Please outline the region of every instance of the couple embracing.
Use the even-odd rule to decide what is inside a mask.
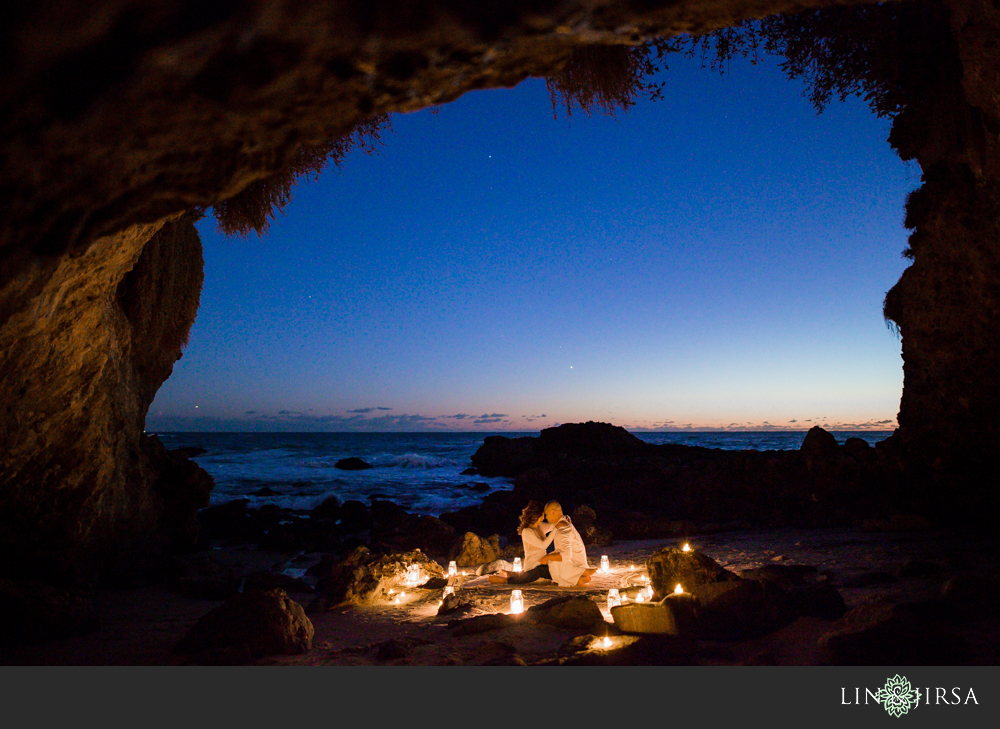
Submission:
[[[489,581],[495,583],[523,584],[544,578],[549,579],[564,587],[584,587],[588,585],[595,570],[588,566],[585,547],[581,537],[568,515],[563,514],[561,506],[558,501],[549,501],[544,507],[537,501],[531,501],[522,512],[518,529],[523,541],[525,555],[522,573],[501,570],[488,576]],[[554,551],[547,552],[549,545],[554,545]]]

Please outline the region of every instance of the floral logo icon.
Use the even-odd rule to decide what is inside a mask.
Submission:
[[[897,674],[896,676],[887,680],[885,686],[879,692],[879,699],[887,713],[894,717],[898,717],[908,713],[909,709],[918,706],[918,695],[909,683],[908,679]]]

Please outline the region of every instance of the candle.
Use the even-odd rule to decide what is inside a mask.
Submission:
[[[516,589],[511,592],[510,602],[511,614],[519,614],[523,612],[524,606],[522,594],[522,590]]]
[[[513,572],[522,572],[522,562],[520,557],[515,557],[513,561]]]
[[[607,603],[609,609],[615,606],[621,605],[621,599],[618,588],[612,588],[608,590]]]
[[[400,600],[398,596],[395,599],[395,604],[400,604]]]
[[[456,561],[449,561],[448,574],[450,576],[457,576],[457,565]]]
[[[609,572],[610,568],[609,557],[606,555],[602,555],[600,561],[600,571],[605,574]]]
[[[634,571],[636,568],[637,567],[633,564],[629,567],[631,568],[629,569]]]
[[[412,586],[416,586],[420,581],[420,573],[421,567],[417,564],[411,564],[407,569],[406,583]]]
[[[683,546],[682,551],[687,552],[688,552],[692,551],[689,543],[685,543]]]
[[[644,601],[643,593],[640,591],[636,596],[635,601],[636,603],[640,603]]]
[[[682,588],[681,584],[678,583],[674,589],[674,594],[683,594],[684,592],[683,588]]]
[[[653,594],[653,589],[651,585],[647,585],[642,591],[644,598],[651,601]]]
[[[612,644],[611,639],[607,636],[605,636],[603,640],[603,647],[606,648],[610,648]]]

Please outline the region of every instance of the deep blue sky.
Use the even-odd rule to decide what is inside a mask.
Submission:
[[[643,101],[617,119],[580,113],[554,120],[543,79],[530,79],[515,88],[472,92],[438,111],[395,116],[380,155],[353,153],[343,165],[297,187],[294,199],[265,238],[227,239],[218,234],[211,214],[201,222],[207,277],[189,345],[149,411],[148,430],[533,430],[564,422],[599,420],[634,428],[895,427],[902,382],[900,344],[881,319],[881,300],[906,266],[902,203],[919,182],[919,168],[900,161],[887,144],[889,121],[876,118],[861,101],[835,102],[817,116],[798,81],[788,81],[771,58],[757,65],[734,60],[726,78],[701,67],[699,59],[671,59],[662,101]]]

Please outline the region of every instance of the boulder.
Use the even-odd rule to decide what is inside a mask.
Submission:
[[[310,517],[314,519],[329,519],[335,521],[340,518],[342,504],[339,498],[334,495],[327,497],[310,512]]]
[[[426,581],[435,577],[443,577],[444,572],[440,565],[418,550],[404,553],[375,556],[363,546],[356,549],[341,561],[331,566],[328,574],[317,582],[315,589],[320,596],[317,603],[328,609],[345,604],[368,605],[388,599],[389,590],[404,586],[409,565],[420,564],[422,578]]]
[[[486,436],[483,443],[471,458],[474,467],[480,475],[488,477],[500,476],[512,478],[535,466],[535,446],[538,438],[530,437],[509,438],[505,436]]]
[[[338,460],[335,464],[335,468],[343,470],[363,470],[372,468],[372,466],[359,458],[353,457]]]
[[[456,637],[477,634],[506,628],[517,624],[518,617],[503,613],[493,613],[448,622],[448,627]]]
[[[834,463],[840,458],[840,448],[834,436],[819,426],[813,426],[807,433],[799,450],[809,467],[813,467]]]
[[[369,511],[366,505],[359,501],[355,500],[348,500],[342,504],[340,512],[340,525],[345,531],[352,532],[366,531],[370,527],[371,523]]]
[[[667,547],[649,557],[646,564],[652,585],[656,594],[663,596],[672,593],[677,584],[681,584],[684,590],[689,591],[697,585],[739,580],[738,576],[720,566],[716,561],[696,549],[686,552],[674,547]]]
[[[427,515],[421,515],[417,519],[410,536],[410,540],[414,548],[418,548],[430,555],[443,556],[448,553],[450,546],[454,543],[456,531],[454,527],[433,516]]]
[[[458,567],[472,567],[487,563],[500,558],[501,552],[499,541],[499,535],[494,534],[487,539],[482,538],[472,532],[466,532],[462,538],[454,544],[449,553],[449,560],[455,560]]]
[[[83,597],[34,580],[20,580],[0,579],[0,645],[26,644],[87,634],[98,630],[100,626],[99,618],[90,601]]]
[[[955,615],[951,606],[944,601],[938,600],[897,604],[882,596],[864,602],[848,611],[834,626],[832,631],[820,637],[818,642],[828,662],[837,665],[968,665],[973,654],[970,646],[955,628]]]
[[[739,576],[745,579],[752,579],[760,581],[771,581],[783,588],[788,589],[803,586],[817,582],[818,572],[817,567],[806,565],[788,565],[768,564],[759,568],[742,570],[739,572]]]
[[[736,579],[738,580],[702,584],[692,588],[691,592],[698,600],[697,619],[697,630],[699,637],[708,640],[737,641],[759,637],[774,631],[793,621],[796,615],[784,591],[774,583]]]
[[[212,650],[242,648],[253,659],[276,654],[299,654],[308,652],[312,646],[314,627],[301,606],[280,589],[263,591],[252,591],[238,594],[219,607],[201,617],[175,647],[175,653],[193,655]]]
[[[874,449],[870,446],[868,442],[863,439],[856,437],[848,437],[843,444],[843,452],[856,459],[868,457],[875,453]]]
[[[588,630],[604,623],[604,617],[595,601],[590,597],[582,595],[570,595],[553,598],[537,605],[530,606],[526,612],[526,616],[529,620],[554,626],[559,628]]]
[[[613,543],[612,533],[608,530],[600,528],[597,524],[597,515],[593,508],[586,505],[580,505],[573,510],[571,517],[574,525],[580,534],[584,544],[588,547],[606,546]]]
[[[169,452],[178,454],[187,458],[192,458],[209,452],[204,448],[195,446],[189,446],[172,449]]]

